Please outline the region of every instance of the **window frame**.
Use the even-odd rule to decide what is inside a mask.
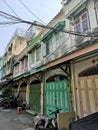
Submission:
[[[98,25],[98,10],[97,5],[98,7],[98,2],[95,2],[95,10],[97,22]]]
[[[52,53],[53,51],[53,46],[52,37],[46,41],[46,55],[48,55]]]
[[[30,54],[30,65],[32,65],[35,64],[35,49],[34,49],[31,51],[31,54]],[[32,60],[33,57],[33,60]],[[34,56],[32,57],[32,56]],[[33,54],[33,55],[32,55]]]
[[[38,47],[33,49],[31,52],[29,58],[30,56],[29,61],[29,66],[33,67],[40,63],[41,62],[41,46]],[[39,49],[40,51],[39,50],[39,55],[40,57],[37,59],[38,54],[36,53],[38,52],[37,49]],[[31,57],[32,54],[33,53],[34,62],[32,62],[32,55]]]
[[[40,61],[41,59],[41,46],[40,46],[36,48],[36,63]]]
[[[75,31],[79,32],[84,32],[88,31],[90,27],[89,22],[88,12],[86,11],[84,11],[84,12],[80,14],[80,15],[75,18],[74,25]],[[87,29],[85,31],[84,28],[83,23],[84,21],[88,21],[86,22],[87,24]],[[77,31],[76,28],[76,27],[79,23],[80,25],[80,31]],[[86,16],[83,20],[83,15],[87,15]],[[79,21],[76,25],[76,21],[79,20]]]

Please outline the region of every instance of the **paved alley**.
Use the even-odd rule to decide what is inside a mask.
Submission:
[[[33,116],[29,114],[28,115],[25,111],[20,114],[16,114],[16,110],[8,109],[4,109],[0,108],[0,130],[33,130]]]

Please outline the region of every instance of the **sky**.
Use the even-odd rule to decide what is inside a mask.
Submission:
[[[15,16],[17,17],[17,16],[25,20],[30,21],[32,22],[36,20],[37,21],[42,22],[47,24],[60,10],[61,8],[61,0],[0,0],[0,11],[2,11]],[[4,53],[7,46],[7,45],[12,37],[17,27],[25,28],[25,29],[29,27],[31,25],[23,24],[19,24],[15,25],[7,25],[1,26],[0,24],[0,56],[3,56]],[[0,16],[0,22],[7,20],[5,19],[4,18]],[[35,17],[36,15],[37,17],[37,18]]]

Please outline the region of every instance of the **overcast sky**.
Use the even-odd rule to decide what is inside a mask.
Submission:
[[[61,0],[0,0],[0,11],[1,11],[11,14],[15,16],[17,15],[19,17],[29,21],[35,21],[35,20],[39,21],[40,18],[43,22],[47,23],[60,11],[61,7]],[[5,49],[17,27],[27,28],[29,26],[25,24],[18,24],[16,25],[12,25],[0,26],[0,56],[3,56]],[[0,22],[5,20],[1,17],[0,18]],[[38,19],[32,15],[35,14],[39,19]],[[25,5],[26,5],[26,7],[24,6]],[[29,9],[30,11],[27,10]],[[24,3],[24,5],[23,4]]]

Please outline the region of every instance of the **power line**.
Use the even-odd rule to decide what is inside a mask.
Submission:
[[[24,23],[32,25],[41,27],[47,29],[54,30],[55,31],[59,31],[64,33],[68,33],[68,34],[80,36],[87,37],[97,37],[93,35],[95,34],[93,33],[91,33],[87,34],[89,33],[84,33],[78,32],[67,30],[61,30],[58,28],[48,26],[40,24],[38,24],[34,22],[27,21],[22,19],[9,14],[2,11],[0,11],[0,16],[7,18],[5,19],[9,19],[13,20],[13,24]],[[8,21],[8,23],[1,22],[1,25],[10,24],[11,23],[12,25],[12,23]]]
[[[0,12],[0,16],[6,18],[6,19],[10,19],[16,21],[18,21],[23,20],[21,18],[14,16],[5,12],[1,11]]]
[[[19,17],[9,4],[4,0],[3,1],[11,10],[17,17]]]
[[[60,31],[61,32],[70,34],[75,35],[86,37],[92,37],[87,35],[89,34],[83,34],[78,32],[67,30],[61,30],[57,28],[47,26],[39,24],[33,22],[22,20],[21,23],[25,23],[30,24],[36,26],[37,26],[48,29],[56,31]]]
[[[24,7],[35,17],[40,21],[45,24],[47,24],[43,21],[37,16],[26,6],[22,0],[19,0]]]
[[[19,21],[21,23],[25,23],[30,24],[36,26],[38,26],[44,28],[53,30],[57,31],[61,31],[62,32],[71,34],[75,35],[84,36],[86,37],[86,35],[79,33],[71,31],[65,30],[67,31],[57,29],[57,28],[47,26],[35,23],[34,22],[26,21],[22,19],[16,17],[7,13],[0,11],[0,15],[2,15],[2,16],[7,18],[10,19],[17,21]]]

